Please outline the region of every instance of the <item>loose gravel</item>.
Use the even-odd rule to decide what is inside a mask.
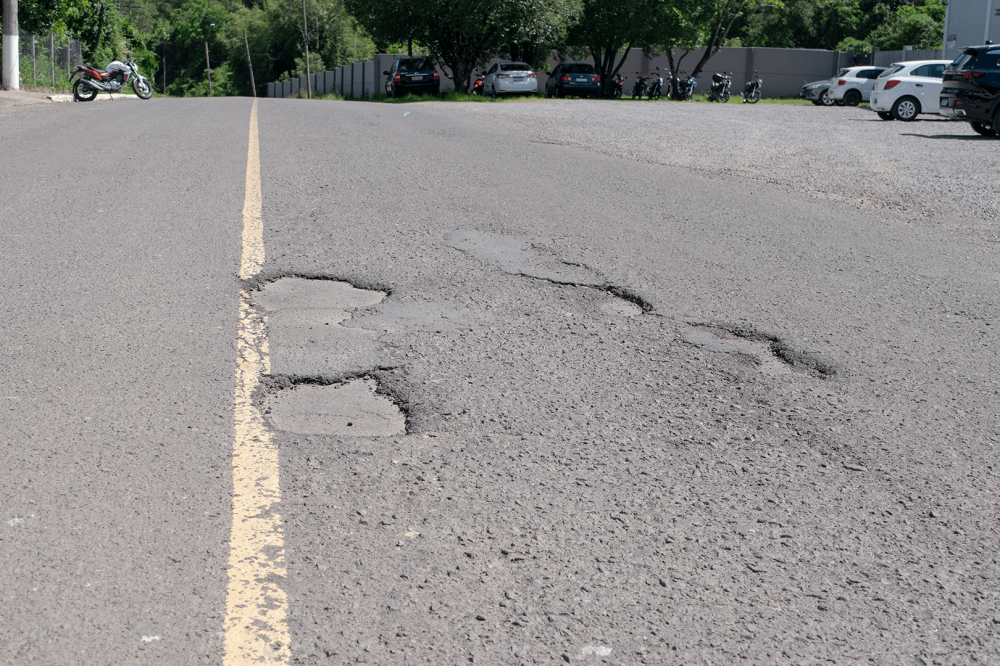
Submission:
[[[884,121],[867,108],[807,107],[792,105],[712,105],[670,102],[621,104],[598,101],[575,100],[497,105],[465,104],[465,111],[501,120],[536,136],[540,141],[578,146],[601,153],[787,187],[817,197],[854,206],[923,217],[960,218],[996,232],[1000,209],[995,173],[1000,163],[1000,140],[975,135],[967,123],[925,113],[912,122]],[[684,196],[667,182],[663,183],[663,196]]]

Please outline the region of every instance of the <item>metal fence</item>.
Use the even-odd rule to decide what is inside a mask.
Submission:
[[[82,43],[68,35],[50,34],[44,36],[22,35],[18,42],[20,78],[19,88],[30,90],[36,89],[55,90],[68,88],[68,79],[74,66],[82,63]]]

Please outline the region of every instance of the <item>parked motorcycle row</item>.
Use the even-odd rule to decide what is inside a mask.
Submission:
[[[71,82],[75,78],[72,88],[74,99],[81,102],[93,101],[100,92],[114,93],[121,92],[130,83],[134,93],[140,98],[148,101],[152,96],[152,87],[148,80],[140,74],[136,62],[130,59],[130,52],[124,61],[115,60],[102,70],[82,65],[78,65],[70,77]]]

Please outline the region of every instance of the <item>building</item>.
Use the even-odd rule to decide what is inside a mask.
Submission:
[[[944,25],[944,59],[952,59],[958,56],[960,47],[983,45],[988,41],[1000,42],[1000,0],[950,0],[947,4]]]

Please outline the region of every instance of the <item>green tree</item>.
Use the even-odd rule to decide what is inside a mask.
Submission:
[[[943,13],[940,20],[935,20],[936,6],[904,6],[898,8],[888,20],[870,33],[865,41],[883,50],[898,50],[906,46],[911,46],[917,49],[937,49],[942,47],[943,35]]]
[[[662,19],[674,5],[660,0],[621,0],[613,3],[606,0],[584,0],[579,21],[569,28],[567,40],[570,44],[588,53],[593,59],[601,78],[603,94],[608,95],[614,77],[619,73],[630,52],[634,49],[653,50],[662,34]]]

